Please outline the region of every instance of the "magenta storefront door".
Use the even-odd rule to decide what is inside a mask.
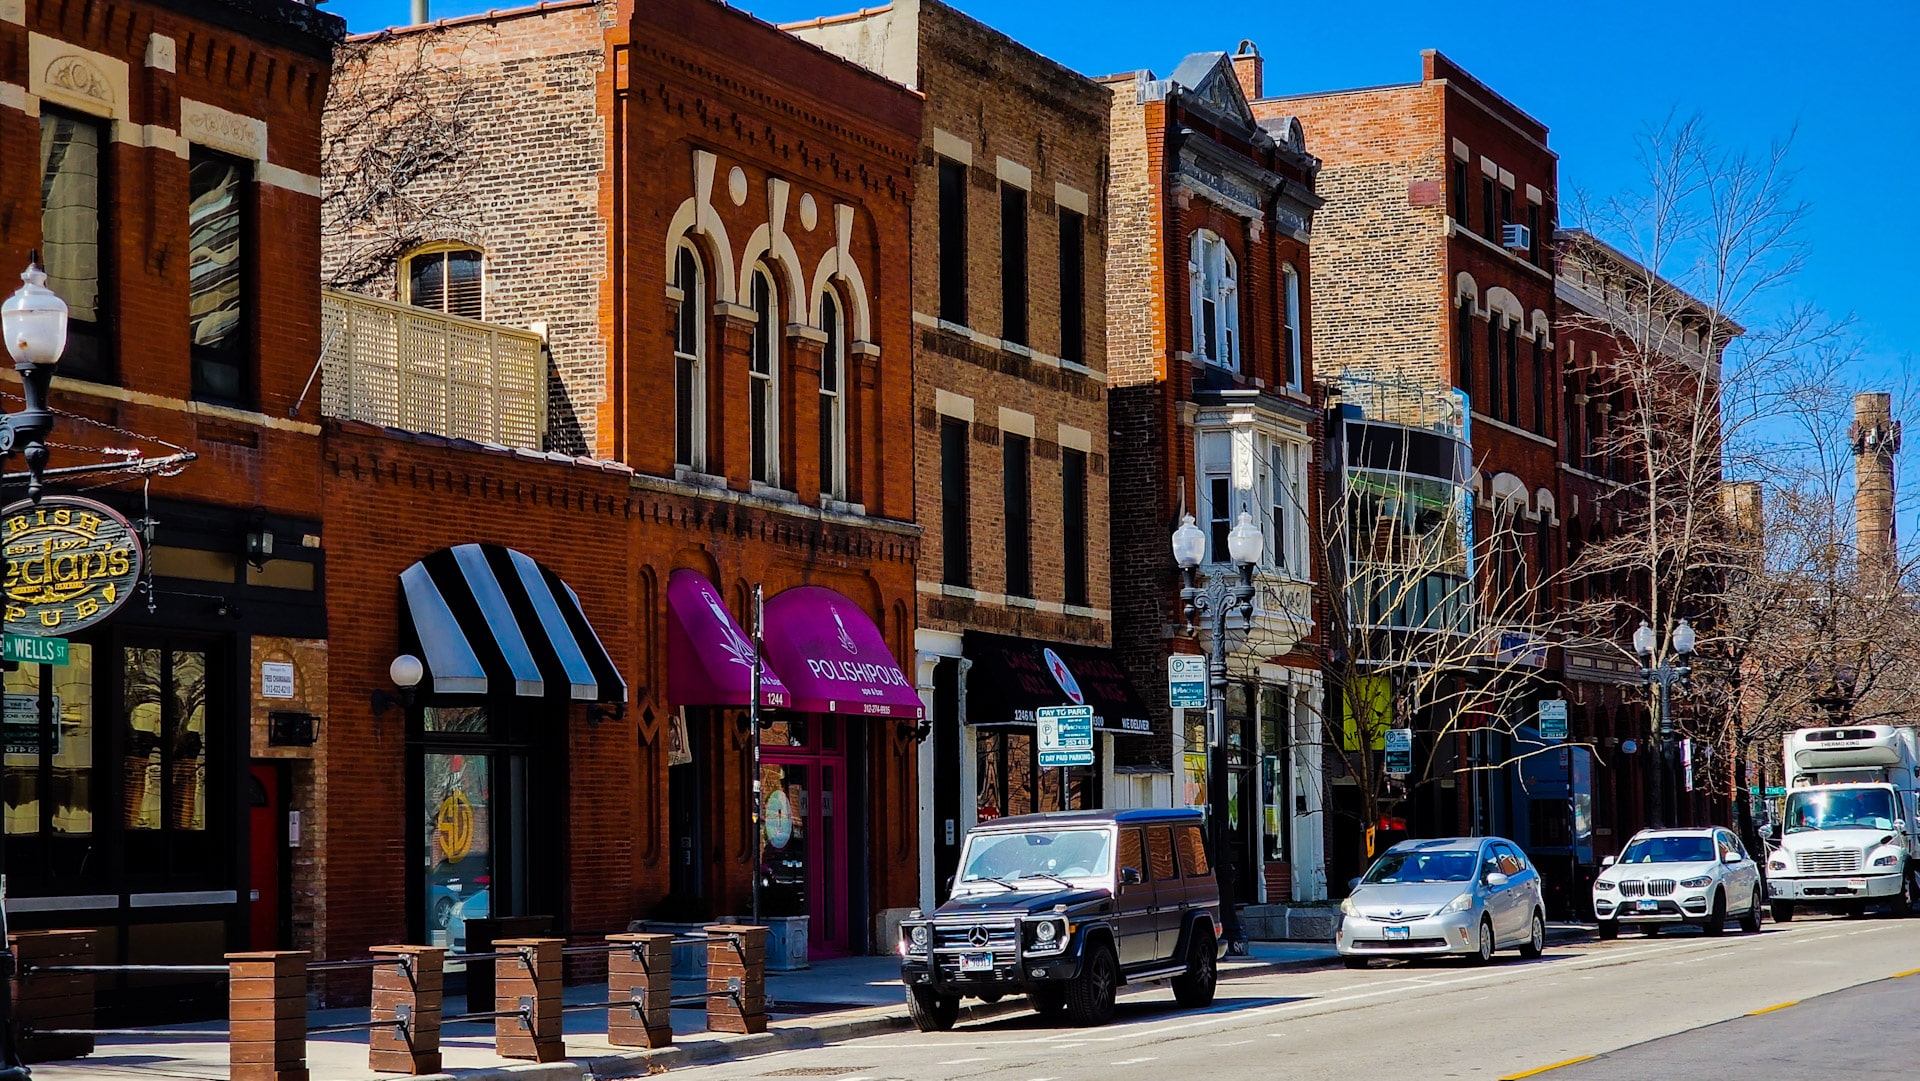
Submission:
[[[850,924],[848,842],[851,815],[847,800],[845,721],[839,716],[815,714],[783,714],[763,735],[762,768],[761,907],[766,916],[808,916],[809,953],[815,958],[853,954],[857,945]]]

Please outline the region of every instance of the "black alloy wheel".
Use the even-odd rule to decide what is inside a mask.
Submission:
[[[941,995],[930,988],[911,987],[908,991],[907,997],[910,1017],[920,1032],[948,1031],[953,1028],[957,1020],[960,1001],[957,996]]]
[[[1598,919],[1597,924],[1597,937],[1604,942],[1616,939],[1619,934],[1620,926],[1617,919]]]
[[[1064,1011],[1066,1004],[1065,990],[1057,987],[1044,987],[1029,991],[1026,995],[1030,1006],[1043,1018],[1054,1018]]]
[[[1196,931],[1190,948],[1186,972],[1172,979],[1171,984],[1177,1003],[1184,1008],[1203,1008],[1212,1004],[1217,986],[1216,940],[1211,931]]]
[[[1727,903],[1723,889],[1716,889],[1710,913],[1701,927],[1705,935],[1716,937],[1724,934],[1727,915]]]
[[[1113,1014],[1119,979],[1118,964],[1110,945],[1099,943],[1091,947],[1085,956],[1080,974],[1066,988],[1066,1013],[1071,1023],[1084,1027],[1098,1026],[1107,1022]]]
[[[1753,891],[1746,911],[1742,913],[1739,923],[1742,933],[1751,934],[1760,932],[1764,907],[1760,887],[1756,886]]]

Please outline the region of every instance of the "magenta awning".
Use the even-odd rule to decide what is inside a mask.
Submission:
[[[669,615],[668,672],[668,699],[673,706],[748,706],[751,699],[751,669],[755,652],[750,639],[731,615],[711,581],[696,571],[682,568],[670,573],[667,590]],[[762,665],[761,704],[767,707],[787,707],[791,696],[769,659]]]
[[[792,694],[791,708],[802,711],[918,719],[923,716],[923,703],[909,678],[903,673],[874,623],[856,604],[832,589],[812,585],[787,590],[765,601],[765,662],[778,671]]]

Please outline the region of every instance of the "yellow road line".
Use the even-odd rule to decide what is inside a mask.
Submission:
[[[1746,1016],[1758,1016],[1784,1009],[1798,1004],[1797,1000],[1773,1005],[1757,1010],[1749,1012]]]
[[[1596,1056],[1588,1055],[1567,1060],[1502,1077],[1499,1081],[1516,1081],[1542,1074],[1558,1069],[1592,1060]]]
[[[1903,972],[1894,974],[1893,978],[1902,978],[1915,975],[1920,975],[1920,969],[1914,969]]]

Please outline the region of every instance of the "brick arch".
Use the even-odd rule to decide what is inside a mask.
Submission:
[[[664,252],[666,281],[672,281],[680,243],[686,236],[700,240],[696,245],[711,261],[708,269],[715,302],[736,303],[738,299],[732,244],[720,215],[711,202],[718,160],[711,152],[696,150],[693,155],[695,194],[681,203],[669,224]]]
[[[835,203],[835,246],[823,255],[814,272],[811,289],[807,293],[807,325],[822,327],[820,299],[836,280],[841,283],[841,300],[847,315],[850,341],[867,342],[872,338],[871,303],[863,272],[852,252],[853,207]]]
[[[1483,306],[1489,319],[1496,313],[1503,315],[1509,323],[1517,326],[1525,324],[1525,308],[1514,294],[1503,287],[1493,286],[1487,290]]]

